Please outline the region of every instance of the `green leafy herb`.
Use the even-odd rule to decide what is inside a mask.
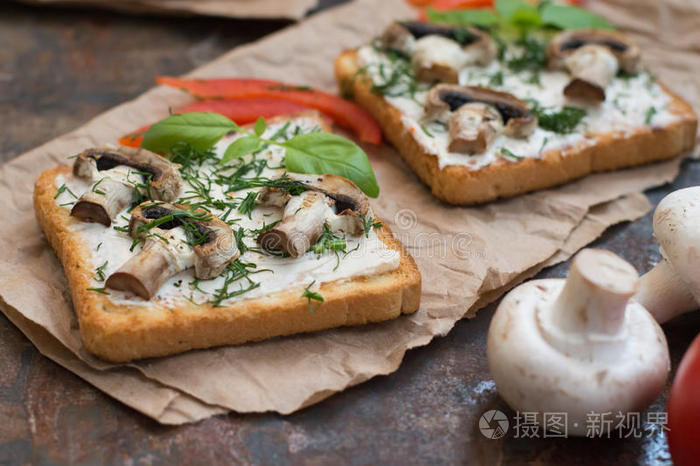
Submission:
[[[558,111],[549,111],[539,106],[538,102],[530,101],[533,105],[532,111],[538,116],[538,125],[542,128],[556,133],[565,134],[571,133],[580,123],[587,113],[586,110],[577,107],[567,106]]]
[[[144,135],[142,147],[157,152],[168,152],[178,143],[185,142],[197,150],[204,151],[209,149],[226,134],[230,131],[241,128],[225,116],[215,113],[207,112],[192,112],[172,115],[151,126]]]
[[[430,133],[428,129],[422,124],[420,124],[420,127],[425,134],[429,137],[433,138],[434,137],[432,133]]]
[[[514,43],[521,48],[522,52],[518,55],[511,58],[507,61],[507,65],[512,71],[519,72],[527,70],[534,71],[539,71],[547,64],[546,51],[546,46],[544,42],[534,37],[523,37]]]
[[[267,126],[266,122],[264,118],[260,117],[256,122],[254,126],[254,131],[257,136],[262,136]]]
[[[252,211],[256,208],[256,202],[258,191],[251,191],[246,194],[246,196],[241,203],[238,208],[238,212],[248,216],[248,218],[251,218]]]
[[[105,261],[101,266],[97,267],[95,272],[98,281],[104,281],[105,277],[104,270],[108,263],[108,261]]]
[[[502,22],[502,18],[492,10],[486,9],[470,9],[447,11],[439,11],[429,6],[426,12],[428,20],[432,22],[456,25],[471,25],[488,27],[498,24]]]
[[[379,221],[375,221],[374,217],[366,217],[365,215],[361,215],[361,220],[362,220],[365,237],[369,237],[369,232],[373,229],[378,229],[382,227],[382,223]]]
[[[100,195],[105,195],[105,192],[96,188],[103,182],[105,178],[102,178],[99,180],[92,186],[91,191],[96,193]]]
[[[256,264],[243,262],[240,258],[228,264],[224,272],[224,282],[220,288],[216,289],[210,302],[215,307],[220,306],[222,302],[229,299],[243,294],[260,286],[260,283],[254,281],[250,278],[250,274],[263,272],[270,270],[266,269],[256,270]],[[231,290],[231,286],[242,279],[246,279],[247,285]],[[197,281],[190,284],[197,288]]]
[[[321,294],[317,292],[311,291],[311,287],[315,284],[315,280],[309,284],[304,290],[303,294],[301,296],[302,298],[306,298],[308,302],[309,313],[312,314],[318,309],[313,308],[312,300],[320,303],[324,303],[324,299]]]
[[[263,143],[280,146],[286,149],[285,164],[288,170],[296,173],[323,174],[329,173],[343,176],[353,181],[369,196],[376,197],[380,191],[367,156],[362,149],[350,140],[331,133],[319,132],[299,134],[284,142],[279,142],[272,139],[265,139],[250,131],[244,130],[224,116],[212,113],[195,113],[173,115],[152,126],[144,138],[143,147],[160,152],[167,152],[179,144],[186,143],[196,151],[207,151],[230,130],[242,131],[246,136],[240,138],[229,147],[220,163],[225,164],[238,157],[256,150]],[[258,128],[262,128],[262,123],[258,123]]]
[[[65,184],[62,184],[57,190],[57,191],[53,199],[57,199],[62,193],[67,192],[73,197],[73,198],[78,199],[78,195],[77,197]]]
[[[500,151],[502,154],[515,159],[521,159],[525,157],[514,153],[508,149],[504,147],[502,147],[501,146]]]
[[[93,291],[101,294],[108,295],[109,295],[109,292],[107,292],[105,287],[100,287],[102,288],[87,288],[88,291]]]
[[[258,136],[245,136],[235,140],[234,142],[229,145],[222,160],[227,162],[234,159],[237,159],[256,151],[260,147],[262,143]]]
[[[651,122],[654,116],[657,112],[657,109],[653,106],[647,110],[645,118],[645,124],[649,125]]]
[[[343,176],[353,181],[364,192],[371,197],[377,197],[379,193],[379,188],[373,171],[366,154],[361,148],[351,141],[340,136],[329,133],[317,132],[298,135],[282,144],[286,149],[285,164],[288,170],[298,173],[317,174],[334,174]]]
[[[571,5],[544,0],[537,6],[523,0],[496,0],[495,5],[495,10],[480,8],[445,11],[438,11],[430,7],[426,10],[428,21],[454,25],[471,25],[492,28],[496,26],[514,26],[521,30],[526,30],[541,27],[553,27],[559,29],[601,28],[606,29],[614,28],[607,20],[587,10]]]
[[[540,15],[542,24],[552,26],[561,29],[583,29],[587,28],[594,29],[614,29],[614,27],[605,19],[587,10],[571,5],[561,3],[557,3],[549,2],[542,2],[540,9]]]
[[[328,224],[324,224],[324,230],[323,232],[317,241],[311,248],[312,251],[317,254],[321,254],[326,251],[344,251],[347,246],[345,239],[333,233],[328,226]]]
[[[502,71],[499,70],[499,71],[495,73],[490,77],[489,82],[489,86],[499,86],[503,85],[504,80],[504,76]]]
[[[495,5],[496,10],[504,20],[521,28],[530,28],[538,26],[541,22],[540,15],[536,6],[523,0],[496,0]]]

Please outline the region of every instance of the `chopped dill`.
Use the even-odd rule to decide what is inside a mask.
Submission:
[[[77,196],[67,187],[65,183],[58,188],[56,193],[53,199],[57,199],[62,193],[66,192],[70,194],[73,198],[78,199],[78,196]]]
[[[106,260],[102,265],[96,268],[95,273],[98,281],[103,282],[105,279],[104,268],[108,265],[108,261]]]
[[[316,301],[320,303],[324,303],[324,297],[320,293],[312,291],[311,288],[315,283],[314,279],[308,286],[304,288],[304,292],[302,293],[301,297],[307,299],[309,311],[310,314],[314,314],[317,309],[314,309],[313,306],[312,301]]]

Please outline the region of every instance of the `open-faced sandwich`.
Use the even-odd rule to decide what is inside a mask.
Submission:
[[[72,167],[60,166],[43,172],[36,183],[34,198],[37,219],[65,269],[85,348],[102,358],[116,362],[182,352],[190,349],[240,343],[290,334],[391,319],[419,308],[420,276],[414,262],[372,211],[367,197],[378,195],[378,187],[365,153],[348,139],[326,132],[328,123],[313,110],[294,115],[259,121],[253,126],[240,127],[221,115],[210,113],[175,114],[151,127],[140,148],[102,147],[84,150],[72,158]],[[336,175],[324,170],[334,166]]]
[[[391,23],[371,43],[338,56],[335,68],[340,87],[376,118],[386,135],[419,178],[429,186],[435,196],[447,202],[460,205],[479,203],[558,185],[595,172],[613,170],[672,157],[693,146],[698,122],[690,106],[654,79],[641,65],[641,49],[629,38],[608,28],[603,20],[590,24],[604,28],[568,29],[496,24],[498,17],[456,12],[437,18],[452,24],[416,21]],[[559,16],[570,8],[549,1],[539,8],[519,1],[519,11],[503,13],[538,23]],[[591,15],[580,14],[563,25],[572,27]],[[455,24],[463,19],[481,21],[480,27]]]

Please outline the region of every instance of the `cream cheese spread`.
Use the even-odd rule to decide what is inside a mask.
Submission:
[[[239,260],[256,265],[249,277],[260,285],[240,295],[224,300],[220,305],[288,290],[300,296],[305,288],[312,284],[316,288],[323,283],[350,279],[357,276],[379,274],[399,268],[400,253],[388,248],[371,228],[367,235],[345,237],[347,245],[344,252],[326,251],[320,254],[309,251],[299,258],[283,257],[249,250],[243,253]],[[99,288],[105,285],[98,275],[108,276],[114,272],[140,249],[140,245],[131,252],[132,238],[125,232],[114,229],[128,226],[129,214],[125,209],[109,228],[97,223],[75,222],[68,228],[79,236],[91,253],[92,268],[101,268],[102,274],[95,274],[93,287]],[[189,268],[168,280],[150,301],[119,291],[107,289],[109,299],[117,305],[124,304],[133,305],[153,303],[173,308],[185,300],[197,303],[206,303],[224,285],[224,275],[210,280],[195,280],[193,268]],[[258,229],[281,218],[282,208],[258,206],[247,215],[232,210],[227,219],[234,229]],[[55,202],[63,208],[70,209],[75,197],[90,189],[91,183],[69,174],[56,177],[56,186],[65,185],[68,189],[60,190]],[[284,171],[280,166],[284,158],[283,148],[272,146],[254,155],[246,155],[242,163],[264,158],[268,162],[259,177],[278,178]],[[297,132],[315,131],[316,121],[306,118],[293,119],[287,129],[288,137]],[[201,166],[197,178],[200,182],[209,183],[210,175],[218,167],[209,161]],[[222,157],[228,145],[241,135],[232,134],[223,138],[214,148],[218,158]],[[216,199],[227,199],[224,187],[212,182],[209,194]],[[180,197],[192,199],[194,189],[190,180],[186,180]],[[245,277],[230,286],[229,291],[244,290],[251,284]],[[283,124],[270,124],[262,136],[267,138],[283,129]],[[253,188],[230,193],[240,200],[245,198],[248,192],[261,188]],[[243,242],[252,249],[257,247],[254,237],[244,237]],[[183,236],[177,227],[172,232],[172,237]],[[214,214],[221,217],[224,212],[213,209]]]

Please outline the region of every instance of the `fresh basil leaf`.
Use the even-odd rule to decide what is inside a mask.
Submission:
[[[194,112],[172,115],[151,126],[146,132],[141,147],[157,152],[163,153],[168,151],[177,143],[186,143],[198,150],[204,151],[210,148],[228,132],[239,127],[225,116],[216,113],[202,112]]]
[[[554,3],[547,3],[541,8],[540,15],[543,24],[554,26],[563,29],[579,29],[583,28],[614,29],[614,26],[605,19],[587,10],[570,5]]]
[[[235,140],[234,142],[229,145],[219,163],[224,164],[234,159],[237,159],[255,151],[261,146],[261,142],[259,138],[255,136],[245,136]]]
[[[379,188],[373,171],[366,154],[361,148],[351,141],[335,134],[320,132],[314,132],[296,136],[282,144],[286,148],[285,165],[290,172],[310,174],[334,174],[343,176],[351,180],[366,194],[371,197],[377,197],[379,193]]]
[[[460,25],[491,26],[502,22],[502,18],[489,9],[471,9],[447,11],[439,11],[429,6],[426,13],[429,21],[455,25]]]
[[[496,0],[494,7],[497,12],[506,20],[511,21],[518,12],[525,11],[533,11],[537,14],[537,7],[523,0]]]
[[[257,136],[261,136],[264,132],[265,131],[267,126],[266,122],[264,118],[260,117],[256,122],[254,126],[254,131]]]

